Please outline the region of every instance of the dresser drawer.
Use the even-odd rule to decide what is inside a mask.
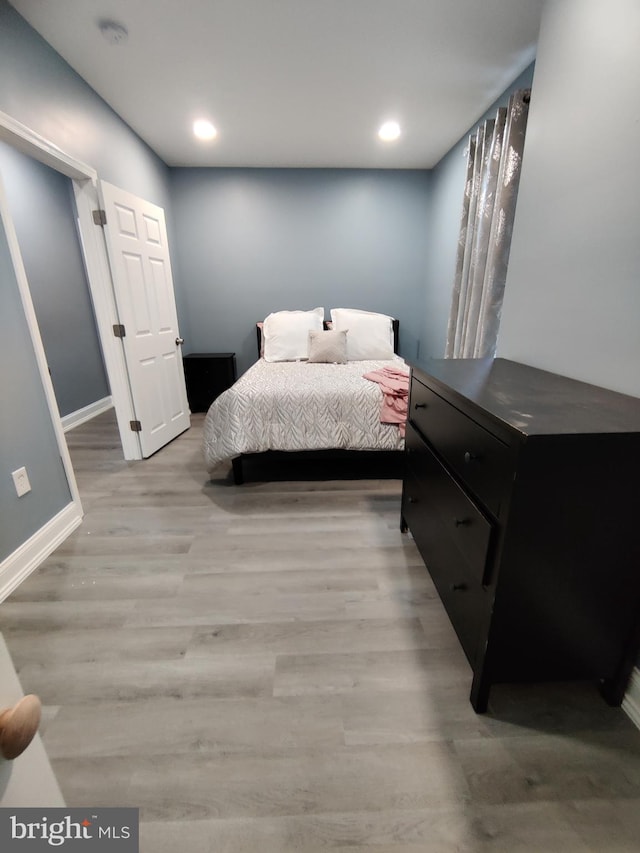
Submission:
[[[499,516],[501,508],[507,496],[513,477],[513,462],[511,449],[499,439],[423,384],[414,377],[411,384],[410,419],[421,433],[471,491],[495,516]]]
[[[422,484],[422,503],[428,500],[429,514],[437,519],[438,534],[445,534],[466,562],[472,575],[481,582],[484,576],[486,559],[492,531],[492,524],[452,478],[412,427],[408,425],[406,435],[407,468],[416,482]]]
[[[469,660],[473,663],[482,619],[487,603],[487,592],[482,588],[490,545],[492,526],[479,509],[472,503],[413,429],[407,426],[407,465],[403,489],[403,517],[412,534]]]

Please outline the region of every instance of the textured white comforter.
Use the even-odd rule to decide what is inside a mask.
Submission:
[[[212,470],[218,463],[240,454],[273,450],[295,451],[320,449],[399,450],[405,445],[398,426],[380,423],[381,390],[378,384],[362,378],[364,374],[390,364],[396,367],[405,363],[396,356],[393,361],[362,361],[334,364],[299,362],[266,363],[262,358],[246,372],[234,385],[215,400],[206,415],[204,427],[204,449],[208,470]]]

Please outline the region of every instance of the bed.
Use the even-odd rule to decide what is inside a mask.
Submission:
[[[206,414],[203,433],[206,464],[210,473],[222,463],[231,459],[235,483],[245,482],[247,464],[257,460],[284,463],[317,461],[321,469],[329,471],[325,466],[330,461],[347,470],[367,459],[367,463],[381,462],[379,476],[390,470],[392,476],[400,476],[400,462],[404,445],[404,431],[401,423],[381,423],[383,392],[380,384],[363,377],[385,367],[408,375],[408,368],[398,354],[398,322],[389,317],[391,338],[389,350],[365,349],[355,355],[378,354],[387,357],[370,359],[350,358],[340,363],[302,359],[269,360],[269,338],[266,326],[257,325],[259,359],[234,385],[215,400]],[[341,329],[326,329],[327,323],[321,317],[320,329],[337,332]],[[327,335],[317,334],[317,340],[326,341]],[[317,319],[323,309],[315,309]]]

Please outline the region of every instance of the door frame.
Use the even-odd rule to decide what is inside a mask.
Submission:
[[[143,458],[139,436],[131,430],[130,422],[136,420],[122,341],[113,334],[113,326],[119,322],[103,230],[93,221],[93,211],[100,207],[97,170],[63,151],[48,140],[0,110],[0,139],[29,156],[71,179],[77,210],[78,235],[85,263],[89,287],[100,341],[125,460],[139,460]],[[45,353],[24,269],[18,279],[25,312],[65,470],[75,501],[77,490],[57,402],[48,370]],[[8,219],[12,219],[7,205]]]

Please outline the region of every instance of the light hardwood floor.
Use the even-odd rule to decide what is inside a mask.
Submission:
[[[227,465],[209,482],[200,451],[202,416],[194,416],[192,429],[144,463],[123,462],[112,413],[107,413],[67,434],[86,514],[83,524],[0,608],[0,626],[25,691],[38,693],[45,704],[44,743],[68,805],[140,807],[142,853],[320,853],[392,853],[634,851],[640,850],[640,734],[621,710],[606,707],[593,685],[494,687],[489,713],[478,717],[469,706],[470,670],[412,540],[399,532],[400,483],[396,480],[302,481],[232,485]]]

